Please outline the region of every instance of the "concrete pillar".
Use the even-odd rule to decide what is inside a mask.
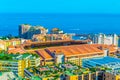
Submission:
[[[91,73],[89,73],[89,80],[91,80]]]
[[[96,72],[96,80],[98,80],[98,72]]]
[[[104,51],[104,57],[108,56],[109,55],[109,51],[110,50],[106,49]]]
[[[82,80],[84,80],[84,74],[82,74]]]

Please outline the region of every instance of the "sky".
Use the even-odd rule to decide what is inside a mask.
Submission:
[[[18,13],[16,12],[21,13],[111,13],[120,14],[120,0],[0,0],[0,12],[3,13],[5,12],[10,13],[8,12],[13,13]]]

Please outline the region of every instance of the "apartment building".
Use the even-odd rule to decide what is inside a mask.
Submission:
[[[48,31],[48,29],[47,29],[42,26],[32,26],[28,24],[23,24],[19,26],[19,37],[21,38],[28,39],[32,39],[33,35],[38,34],[46,34]]]
[[[40,65],[40,58],[36,56],[28,54],[19,55],[17,54],[1,54],[0,66],[0,70],[3,71],[10,71],[14,72],[19,76],[24,77],[24,69],[30,67],[36,67]]]
[[[72,35],[68,34],[44,34],[46,35],[40,34],[35,34],[37,35],[33,35],[32,40],[36,42],[39,42],[50,41],[63,40],[72,40]]]
[[[97,72],[90,72],[86,74],[82,73],[84,74],[78,75],[80,74],[67,73],[66,74],[64,78],[66,80],[104,80],[104,76],[103,78],[104,74],[103,76],[104,72],[100,71],[95,71]]]
[[[100,33],[101,34],[95,34],[91,36],[91,41],[92,39],[93,43],[102,44],[113,45],[118,46],[118,36],[115,34],[106,34],[108,35],[104,34]]]
[[[21,43],[20,39],[13,39],[11,40],[0,40],[0,50],[4,50],[7,51],[8,47],[11,46],[15,46],[21,44]]]
[[[103,66],[108,68],[109,69],[105,71],[103,75],[103,79],[101,80],[120,80],[120,59],[106,56],[107,57],[103,57],[99,58],[101,57],[92,59],[87,59],[83,60],[83,67],[88,68],[90,68],[98,66]]]

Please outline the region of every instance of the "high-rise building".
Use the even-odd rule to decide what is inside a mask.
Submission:
[[[118,46],[118,36],[115,34],[110,34],[108,35],[100,33],[101,34],[98,34],[92,35],[91,41],[92,39],[93,43],[101,44],[112,45]]]
[[[32,26],[27,24],[23,24],[19,26],[19,37],[22,38],[26,39],[30,39],[34,36],[32,35],[39,34],[46,34],[48,31],[48,29],[47,29],[42,26]]]
[[[24,37],[23,34],[26,34],[24,33],[28,32],[28,30],[29,30],[31,26],[27,24],[23,24],[19,26],[19,35],[20,37]]]
[[[39,56],[30,54],[24,54],[20,55],[16,54],[2,54],[4,53],[0,54],[1,57],[0,60],[1,58],[0,63],[0,71],[1,71],[5,72],[3,71],[7,72],[11,71],[18,75],[19,76],[24,77],[24,69],[30,67],[38,67],[40,64],[40,60]]]

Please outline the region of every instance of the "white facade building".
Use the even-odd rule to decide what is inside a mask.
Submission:
[[[113,45],[118,46],[118,36],[116,34],[112,34],[108,35],[100,33],[101,34],[96,34],[92,37],[93,43],[102,44]]]

